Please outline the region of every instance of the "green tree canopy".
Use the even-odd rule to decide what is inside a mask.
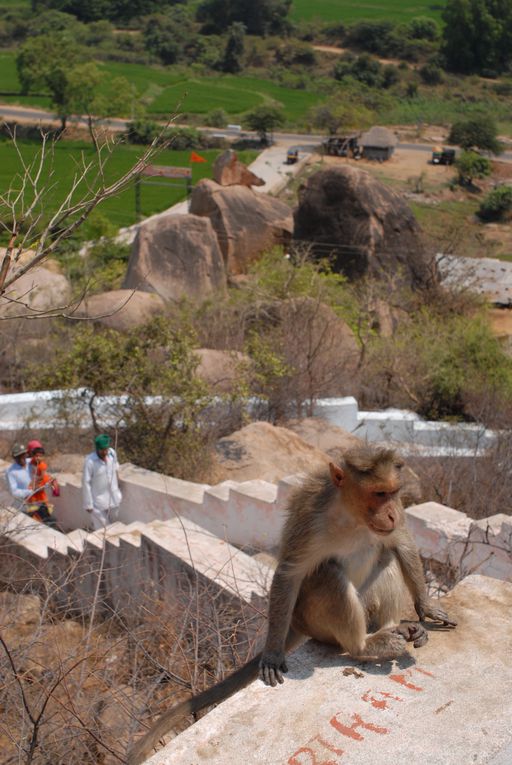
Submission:
[[[205,32],[210,33],[222,34],[228,26],[236,22],[240,22],[244,24],[248,33],[256,35],[277,34],[287,33],[289,27],[288,16],[291,5],[291,0],[233,0],[203,0],[197,8],[197,20],[203,23]]]
[[[283,125],[285,121],[285,116],[281,107],[276,105],[261,105],[246,114],[244,121],[248,128],[258,133],[262,143],[267,143],[267,134],[276,128]]]
[[[68,86],[70,92],[69,107],[72,113],[82,115],[86,117],[92,141],[96,143],[94,128],[99,119],[125,113],[129,110],[133,94],[132,87],[126,78],[120,77],[109,80],[93,61],[73,66],[67,74]]]
[[[326,130],[331,135],[336,135],[337,131],[344,132],[350,130],[359,130],[368,127],[372,122],[373,115],[371,111],[365,107],[348,100],[332,99],[332,100],[313,109],[311,116],[314,125],[322,130]]]
[[[32,4],[33,10],[38,11],[44,9],[55,9],[72,14],[80,20],[85,22],[96,21],[104,19],[112,21],[127,21],[133,18],[150,14],[162,10],[164,6],[175,5],[186,0],[33,0]]]
[[[442,48],[449,70],[465,73],[489,71],[498,72],[504,71],[512,59],[512,3],[508,0],[447,0],[443,16],[444,23]]]
[[[245,43],[245,25],[240,22],[234,22],[228,30],[228,37],[222,63],[222,70],[229,73],[237,73],[241,71],[243,67],[243,58]]]
[[[64,130],[67,119],[72,110],[71,103],[72,94],[68,75],[73,66],[80,62],[82,55],[82,51],[74,39],[70,37],[65,32],[29,38],[20,48],[16,60],[17,69],[23,95],[35,90],[48,90],[51,96],[52,102],[59,114]]]
[[[464,186],[471,186],[474,179],[483,178],[491,174],[491,163],[487,158],[473,151],[463,151],[456,160],[455,163],[458,173],[458,179],[460,184]]]
[[[467,151],[476,149],[497,154],[501,153],[503,149],[497,137],[497,126],[491,117],[482,116],[466,120],[458,121],[452,125],[448,139],[449,143],[457,145]]]

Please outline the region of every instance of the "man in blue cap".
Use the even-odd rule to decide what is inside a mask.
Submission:
[[[82,487],[83,497],[83,507],[91,516],[92,526],[96,530],[116,521],[122,496],[118,484],[118,471],[119,467],[115,450],[110,446],[111,440],[107,434],[100,434],[94,439],[95,451],[87,456],[84,463]]]

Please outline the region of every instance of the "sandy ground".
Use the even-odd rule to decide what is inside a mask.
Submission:
[[[447,184],[454,175],[454,168],[449,166],[433,165],[429,163],[432,154],[426,152],[397,148],[392,157],[384,163],[379,163],[362,159],[358,160],[327,156],[323,157],[323,164],[338,166],[345,164],[353,165],[370,172],[381,178],[392,179],[397,181],[406,182],[410,179],[418,178],[423,173],[426,181],[439,186]]]

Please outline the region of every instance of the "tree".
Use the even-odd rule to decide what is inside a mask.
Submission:
[[[449,143],[461,146],[464,150],[469,151],[477,149],[495,154],[501,153],[503,149],[497,137],[497,126],[491,117],[483,116],[457,122],[452,125],[448,139]]]
[[[243,67],[243,58],[245,43],[245,25],[240,22],[234,22],[228,30],[228,37],[222,62],[222,70],[226,72],[235,74],[241,71]]]
[[[509,220],[512,212],[512,186],[502,185],[491,190],[486,196],[482,202],[477,212],[478,217],[484,222],[493,221],[500,221]]]
[[[62,130],[66,128],[67,119],[71,111],[71,103],[72,93],[69,83],[69,73],[71,68],[82,59],[82,51],[73,39],[63,33],[29,38],[20,48],[16,61],[17,69],[21,87],[21,93],[25,95],[32,91],[46,88],[50,93],[53,104],[57,110],[61,121]]]
[[[128,21],[133,18],[147,15],[162,9],[163,6],[177,4],[185,0],[33,0],[32,4],[33,10],[37,11],[46,8],[53,8],[73,15],[82,21],[88,22],[105,19],[113,21]]]
[[[372,112],[366,107],[343,100],[333,99],[327,103],[317,107],[312,112],[312,119],[315,126],[322,130],[326,130],[331,135],[336,135],[338,131],[345,132],[351,130],[359,130],[370,125],[373,117]]]
[[[287,16],[291,6],[291,0],[230,0],[203,0],[198,7],[196,19],[203,23],[204,32],[209,33],[222,34],[226,28],[235,22],[240,22],[244,24],[248,34],[260,35],[275,34],[285,34],[288,30],[288,21]]]
[[[262,143],[266,144],[268,140],[267,136],[268,132],[272,132],[275,128],[284,124],[285,120],[284,112],[280,106],[266,105],[261,105],[246,114],[244,121],[248,128],[258,133]]]
[[[160,316],[143,326],[125,333],[109,330],[97,332],[89,322],[74,329],[72,345],[61,351],[40,377],[41,386],[69,389],[69,403],[71,413],[77,400],[83,400],[83,388],[87,388],[90,416],[95,433],[101,432],[117,423],[119,446],[126,458],[144,467],[188,480],[196,479],[206,466],[209,443],[206,421],[201,421],[201,413],[211,402],[206,384],[195,374],[200,358],[193,352],[196,345],[194,334],[186,329],[176,329],[166,317]],[[110,395],[114,398],[110,402],[97,407],[97,397]]]
[[[443,16],[444,23],[442,51],[446,59],[447,65],[450,70],[464,73],[489,71],[498,72],[505,70],[512,59],[512,4],[507,0],[447,0]]]
[[[487,158],[473,151],[463,151],[456,160],[455,163],[458,173],[458,180],[461,185],[466,186],[472,186],[474,179],[482,178],[491,174],[491,163]]]
[[[185,50],[195,46],[197,37],[190,14],[183,7],[170,9],[164,14],[155,14],[147,17],[143,28],[144,46],[149,52],[158,56],[165,65],[176,63],[183,55]]]
[[[107,82],[105,76],[94,62],[83,63],[79,64],[71,69],[67,75],[70,92],[69,104],[73,113],[82,115],[86,117],[91,140],[96,145],[96,137],[95,126],[100,119],[126,112],[130,103],[133,88],[125,77],[118,77]]]

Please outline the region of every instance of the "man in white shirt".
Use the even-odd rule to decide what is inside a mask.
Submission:
[[[21,444],[15,444],[11,452],[14,462],[7,470],[5,475],[10,494],[17,500],[17,505],[20,509],[24,508],[24,502],[34,493],[31,481],[31,477],[29,467],[27,460],[27,448]]]
[[[83,507],[91,516],[93,528],[98,530],[115,521],[117,517],[122,496],[118,484],[118,463],[115,450],[110,446],[111,440],[107,434],[101,434],[94,439],[95,451],[87,456],[84,463],[82,487],[83,497]]]

